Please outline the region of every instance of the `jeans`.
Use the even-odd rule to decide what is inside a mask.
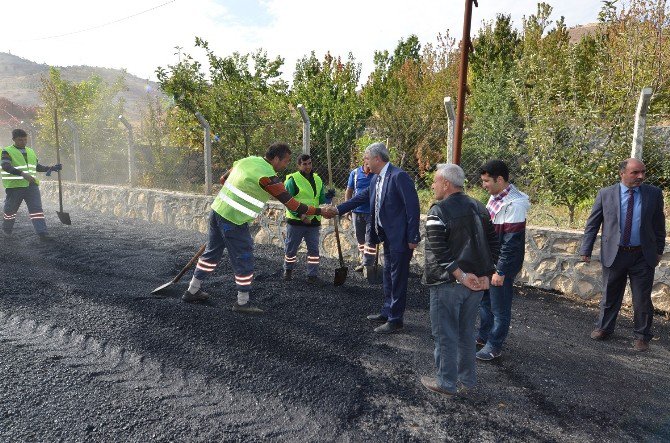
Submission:
[[[501,350],[508,333],[511,319],[511,310],[514,286],[513,286],[515,274],[511,275],[506,275],[502,286],[490,286],[489,290],[484,292],[480,306],[480,321],[479,338],[485,342],[497,352]]]
[[[482,297],[483,291],[473,292],[463,285],[456,283],[445,283],[430,287],[430,313],[432,333],[435,343],[434,357],[437,369],[437,383],[440,388],[453,393],[457,392],[457,384],[460,383],[466,387],[473,387],[476,383],[476,367],[475,325],[478,307]]]

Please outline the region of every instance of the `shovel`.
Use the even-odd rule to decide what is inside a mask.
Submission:
[[[369,284],[379,284],[382,280],[379,273],[379,246],[377,243],[376,248],[375,262],[372,268],[373,269],[369,269],[366,277]]]
[[[178,282],[192,265],[193,265],[204,252],[207,244],[203,244],[195,255],[191,259],[184,268],[180,271],[178,275],[176,276],[170,281],[154,289],[151,293],[152,295],[156,294]]]
[[[61,170],[57,171],[58,179],[59,201],[60,211],[57,212],[58,217],[62,224],[71,225],[71,221],[69,213],[64,212],[63,209],[62,182],[61,184]],[[59,145],[58,124],[58,120],[57,109],[54,109],[55,141],[56,139],[56,160],[59,165],[60,163],[60,149]]]
[[[348,272],[348,268],[345,266],[341,247],[338,224],[339,226],[339,216],[334,219],[334,230],[337,244],[340,268],[335,269],[334,286],[340,286],[344,284],[346,280]],[[327,133],[327,139],[326,143],[328,167],[329,183],[329,187],[333,189],[332,173],[331,162],[330,141]]]

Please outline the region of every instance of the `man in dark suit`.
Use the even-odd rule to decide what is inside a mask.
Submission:
[[[383,143],[374,143],[366,148],[364,155],[364,163],[375,175],[368,188],[351,199],[333,208],[324,208],[324,215],[330,211],[342,215],[366,203],[370,203],[370,243],[375,244],[384,243],[384,267],[383,278],[384,304],[379,314],[372,314],[367,317],[370,321],[384,323],[374,329],[379,333],[390,333],[402,330],[410,263],[413,253],[420,240],[420,209],[418,196],[413,181],[406,172],[390,163],[388,150]]]
[[[644,163],[633,158],[621,162],[619,170],[621,183],[602,189],[598,192],[590,217],[587,221],[580,253],[583,261],[589,262],[596,237],[602,224],[601,249],[600,257],[603,268],[603,281],[604,287],[596,329],[590,334],[593,340],[604,340],[613,333],[618,313],[622,303],[627,279],[630,278],[634,315],[634,348],[638,351],[646,351],[653,336],[651,332],[653,313],[651,294],[654,277],[654,269],[660,261],[665,245],[665,222],[662,193],[659,188],[642,183],[645,177],[646,169]]]

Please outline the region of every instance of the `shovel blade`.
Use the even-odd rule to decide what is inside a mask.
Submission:
[[[171,281],[169,282],[164,284],[154,289],[151,293],[153,295],[157,294],[163,290],[171,286],[174,283]]]
[[[340,286],[344,284],[346,280],[348,271],[347,267],[336,268],[335,273],[334,282],[334,286]]]
[[[369,284],[377,284],[381,283],[382,279],[382,277],[378,266],[374,266],[366,270],[366,278]]]
[[[58,212],[57,210],[57,213],[58,217],[62,224],[69,225],[71,225],[71,221],[69,213],[63,212]]]

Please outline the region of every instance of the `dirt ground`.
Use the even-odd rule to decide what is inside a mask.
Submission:
[[[139,221],[115,219],[69,208],[74,225],[61,226],[51,206],[46,217],[56,242],[40,243],[34,234],[24,211],[19,214],[14,238],[0,240],[1,281],[0,294],[0,441],[219,441],[224,440],[361,441],[670,441],[670,358],[670,324],[657,315],[651,351],[640,354],[631,350],[632,326],[630,316],[621,317],[615,337],[603,343],[588,339],[597,311],[556,295],[522,288],[514,302],[512,327],[502,359],[478,365],[479,387],[464,397],[448,399],[423,389],[418,378],[434,373],[427,290],[420,285],[418,272],[411,277],[405,332],[389,336],[375,335],[365,316],[378,310],[381,300],[380,287],[369,285],[353,271],[344,287],[306,284],[301,266],[293,283],[278,281],[283,253],[274,247],[257,246],[257,277],[252,297],[267,311],[262,317],[248,317],[229,311],[235,295],[231,269],[226,258],[205,287],[215,298],[206,305],[183,304],[179,298],[191,274],[162,297],[149,296],[151,289],[171,279],[205,240],[202,234]],[[325,259],[321,276],[330,281],[337,263]]]

